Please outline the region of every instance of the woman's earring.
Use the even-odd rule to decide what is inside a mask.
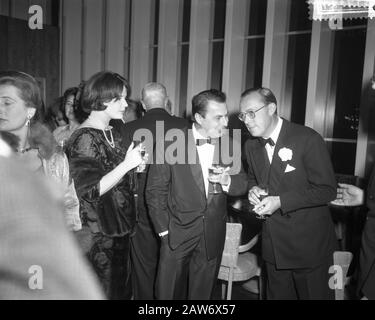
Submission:
[[[27,122],[26,120],[25,126],[27,126],[27,128],[30,124],[31,118],[32,118],[29,114],[27,117]]]

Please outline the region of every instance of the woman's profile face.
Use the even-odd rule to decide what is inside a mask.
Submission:
[[[59,126],[66,126],[67,124],[67,122],[65,121],[63,113],[59,110],[56,115],[55,117],[56,125]]]
[[[70,120],[68,121],[73,121],[75,120],[74,107],[74,95],[71,95],[67,97],[65,104],[65,116]]]
[[[24,127],[28,119],[28,115],[32,116],[36,113],[34,108],[27,107],[25,103],[20,96],[18,88],[11,85],[6,84],[4,85],[0,85],[0,130],[9,132],[16,131]]]
[[[111,119],[123,119],[124,114],[125,110],[128,105],[126,101],[127,91],[125,87],[123,89],[122,95],[118,98],[113,98],[110,102],[106,102],[103,104],[107,107],[104,111],[110,118]]]

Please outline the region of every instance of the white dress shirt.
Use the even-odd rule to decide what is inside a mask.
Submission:
[[[212,166],[214,154],[215,147],[214,145],[209,143],[205,143],[205,144],[198,146],[196,146],[202,170],[203,177],[206,195],[207,198],[208,196],[208,185],[209,187],[208,174],[209,168]],[[207,137],[202,136],[198,131],[195,126],[195,124],[193,124],[192,128],[192,132],[195,140],[200,139],[207,139]]]
[[[268,142],[265,146],[268,157],[270,164],[272,163],[273,156],[276,144],[281,130],[283,120],[279,117],[278,116],[278,121],[276,126],[275,128],[269,137],[265,138],[271,138],[275,144],[274,146],[271,146]]]
[[[208,192],[209,182],[208,178],[209,174],[209,169],[212,165],[214,156],[215,145],[209,143],[205,143],[205,144],[197,146],[196,145],[202,172],[204,183],[206,198],[208,198]],[[192,129],[193,136],[195,140],[200,139],[209,139],[201,135],[196,128],[194,123]],[[228,185],[222,185],[223,192],[228,192],[231,182],[231,180]],[[162,237],[168,234],[168,230],[163,232],[159,233],[159,236]]]

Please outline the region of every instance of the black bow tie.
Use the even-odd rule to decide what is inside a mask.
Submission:
[[[269,146],[275,146],[275,142],[271,139],[273,138],[263,139],[265,138],[259,138],[259,141],[261,145],[265,147],[267,143],[271,145]]]
[[[207,143],[210,144],[214,144],[212,145],[216,144],[217,139],[213,138],[209,138],[205,139],[196,139],[196,144],[197,146],[201,146]]]

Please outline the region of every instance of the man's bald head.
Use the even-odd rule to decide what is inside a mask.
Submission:
[[[145,109],[147,110],[155,108],[161,108],[165,109],[168,101],[168,98],[166,89],[163,85],[159,83],[152,82],[147,84],[146,84],[144,88],[142,90],[142,102]]]

